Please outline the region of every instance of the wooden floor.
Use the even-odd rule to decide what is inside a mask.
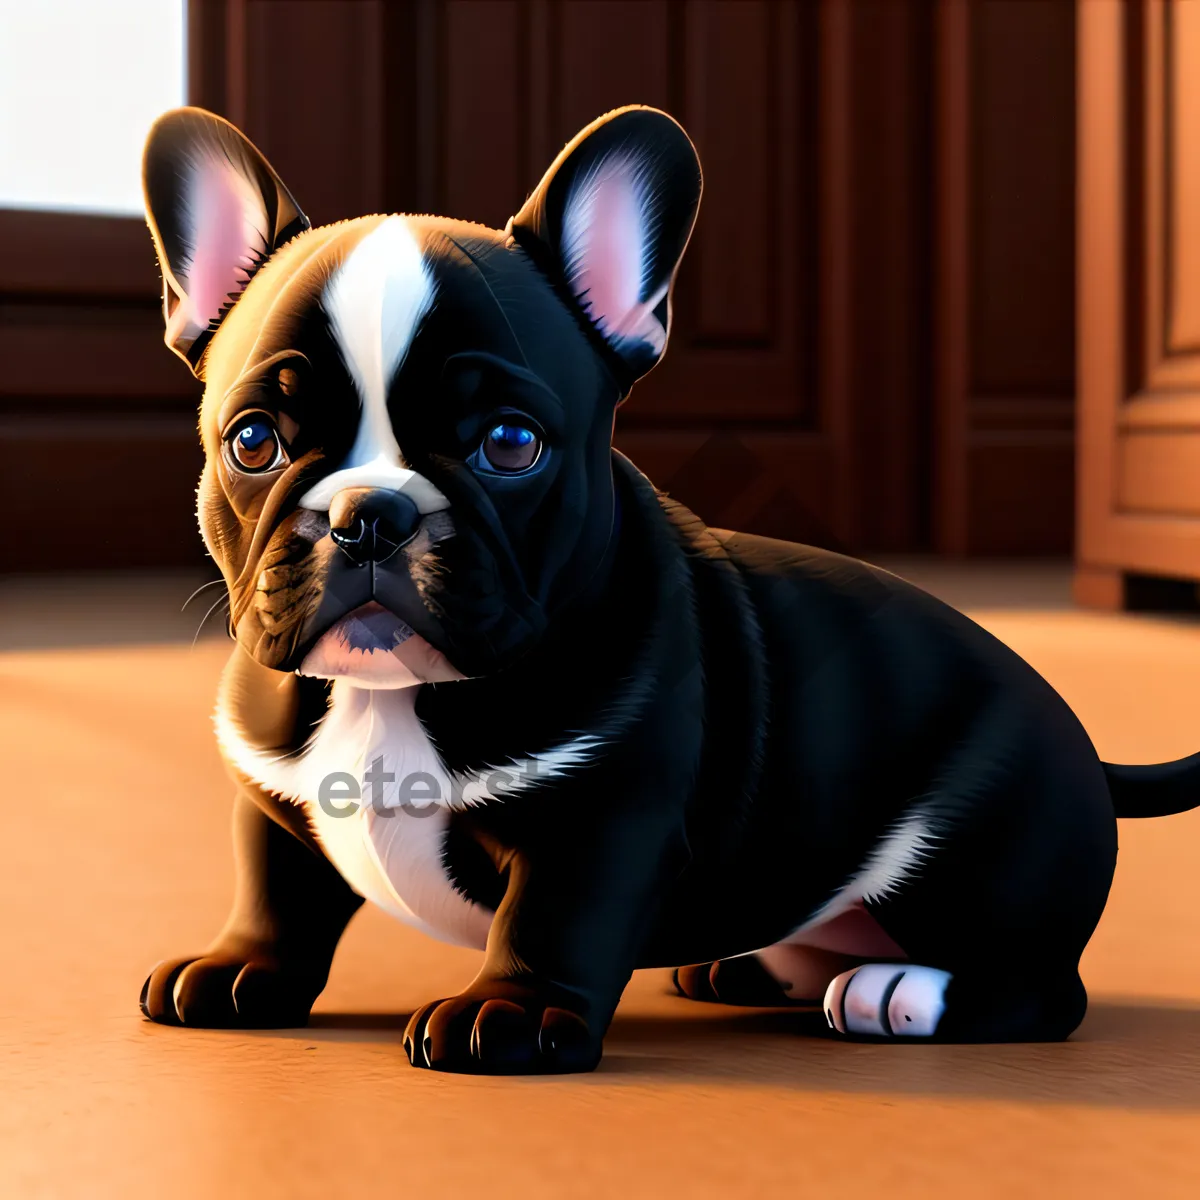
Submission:
[[[1082,1030],[1066,1045],[988,1047],[856,1046],[800,1036],[787,1016],[712,1009],[669,996],[662,972],[636,977],[612,1027],[602,1068],[586,1078],[470,1079],[413,1071],[399,1046],[406,1014],[422,1001],[454,992],[473,975],[475,954],[434,945],[371,910],[352,923],[310,1029],[247,1034],[166,1029],[141,1021],[135,997],[155,960],[203,946],[224,918],[230,887],[228,792],[210,735],[209,716],[224,644],[212,636],[188,645],[197,619],[172,612],[195,583],[175,575],[116,582],[0,581],[0,724],[4,769],[4,868],[0,873],[0,1195],[7,1198],[394,1197],[838,1197],[1194,1197],[1200,1194],[1200,814],[1122,826],[1119,874],[1108,911],[1083,965],[1093,1004]],[[1185,621],[1071,612],[1063,569],[936,571],[911,567],[1026,656],[1068,697],[1107,758],[1146,762],[1200,749],[1200,626]]]

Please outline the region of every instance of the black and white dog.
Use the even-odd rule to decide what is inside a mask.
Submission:
[[[413,1064],[451,1071],[523,1072],[589,1070],[632,970],[671,965],[684,995],[736,1004],[820,1003],[838,1035],[995,1041],[1064,1038],[1080,1023],[1087,1003],[1076,965],[1105,905],[1116,859],[1116,817],[1178,812],[1200,801],[1200,761],[1137,769],[1104,766],[1068,706],[1026,663],[963,616],[888,573],[830,552],[707,528],[610,448],[615,409],[667,348],[672,283],[698,211],[702,173],[689,137],[661,111],[628,107],[601,118],[569,143],[505,231],[429,216],[370,216],[314,230],[264,157],[229,123],[195,108],[168,112],[150,132],[145,161],[146,207],[164,278],[166,341],[205,381],[199,522],[228,587],[234,649],[220,688],[216,736],[236,780],[237,896],[227,926],[204,953],[159,964],[142,989],[142,1012],[158,1022],[199,1026],[302,1025],[325,982],[340,934],[364,898],[437,937],[486,951],[478,977],[458,996],[428,1003],[411,1018],[404,1043]]]

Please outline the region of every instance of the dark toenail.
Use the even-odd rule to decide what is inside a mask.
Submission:
[[[423,1055],[427,1066],[431,1066],[431,1049],[432,1043],[430,1035],[426,1035],[423,1041]]]
[[[412,1037],[405,1035],[403,1042],[404,1049],[410,1063],[411,1064],[414,1062],[413,1045]]]
[[[149,976],[144,983],[139,996],[139,1007],[142,1013],[145,1017],[150,1018],[150,1014],[148,1008],[148,994],[150,983]]]
[[[911,1016],[905,1014],[905,1018],[906,1022],[911,1022],[912,1020]]]

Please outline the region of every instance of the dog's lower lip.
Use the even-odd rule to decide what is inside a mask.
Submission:
[[[406,687],[421,683],[459,680],[465,678],[448,660],[394,613],[375,601],[348,612],[321,636],[307,653],[296,671],[299,675],[332,680],[343,679],[357,686],[372,688]]]
[[[413,636],[413,628],[393,613],[374,600],[353,610],[342,617],[322,635],[322,639],[331,638],[344,642],[348,649],[367,653],[389,652]]]

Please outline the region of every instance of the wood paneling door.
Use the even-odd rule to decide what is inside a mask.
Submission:
[[[1200,5],[1188,0],[1150,0],[1136,4],[1107,0],[1081,0],[1079,11],[1079,453],[1077,597],[1084,603],[1121,608],[1143,576],[1200,581]]]

